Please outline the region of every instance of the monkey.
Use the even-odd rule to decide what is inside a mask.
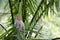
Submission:
[[[17,34],[13,36],[17,37],[18,40],[23,40],[23,39],[25,32],[24,33],[25,29],[24,22],[22,20],[19,16],[16,16],[15,22],[14,25],[15,23],[16,32]]]
[[[19,16],[16,16],[15,25],[16,25],[16,29],[20,31],[24,32],[25,29],[24,24],[22,20]]]

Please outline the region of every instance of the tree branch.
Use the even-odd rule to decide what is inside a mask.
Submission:
[[[12,23],[14,26],[14,19],[12,9],[11,0],[9,0],[9,4],[11,12],[12,19]]]
[[[22,9],[22,14],[23,22],[25,22],[26,18],[26,0],[23,0]]]

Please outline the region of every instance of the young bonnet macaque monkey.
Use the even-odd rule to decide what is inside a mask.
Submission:
[[[16,36],[18,40],[23,40],[25,27],[23,22],[21,18],[18,16],[16,16],[15,23],[17,33],[18,34],[14,36]]]
[[[16,16],[15,25],[16,25],[16,29],[20,31],[24,32],[25,26],[24,28],[24,23],[23,22],[19,16]]]

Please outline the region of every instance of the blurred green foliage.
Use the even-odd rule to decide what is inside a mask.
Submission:
[[[0,24],[2,24],[5,28],[6,28],[7,32],[5,32],[4,28],[1,27],[1,25],[0,26],[0,39],[5,40],[14,40],[17,38],[13,35],[17,35],[16,30],[14,26],[15,19],[17,15],[20,16],[23,21],[25,25],[25,34],[23,38],[23,39],[32,40],[32,39],[35,40],[36,38],[40,40],[41,39],[50,39],[58,37],[60,37],[60,31],[59,33],[60,29],[59,30],[60,26],[60,15],[58,9],[59,11],[59,2],[60,0],[0,0]],[[22,36],[18,37],[20,38]],[[19,35],[21,34],[17,34]]]

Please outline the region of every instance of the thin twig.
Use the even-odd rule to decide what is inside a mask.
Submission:
[[[7,33],[7,30],[1,23],[0,25]]]
[[[36,38],[39,33],[39,30],[40,32],[43,26],[41,26],[41,27],[38,31],[34,38]]]

